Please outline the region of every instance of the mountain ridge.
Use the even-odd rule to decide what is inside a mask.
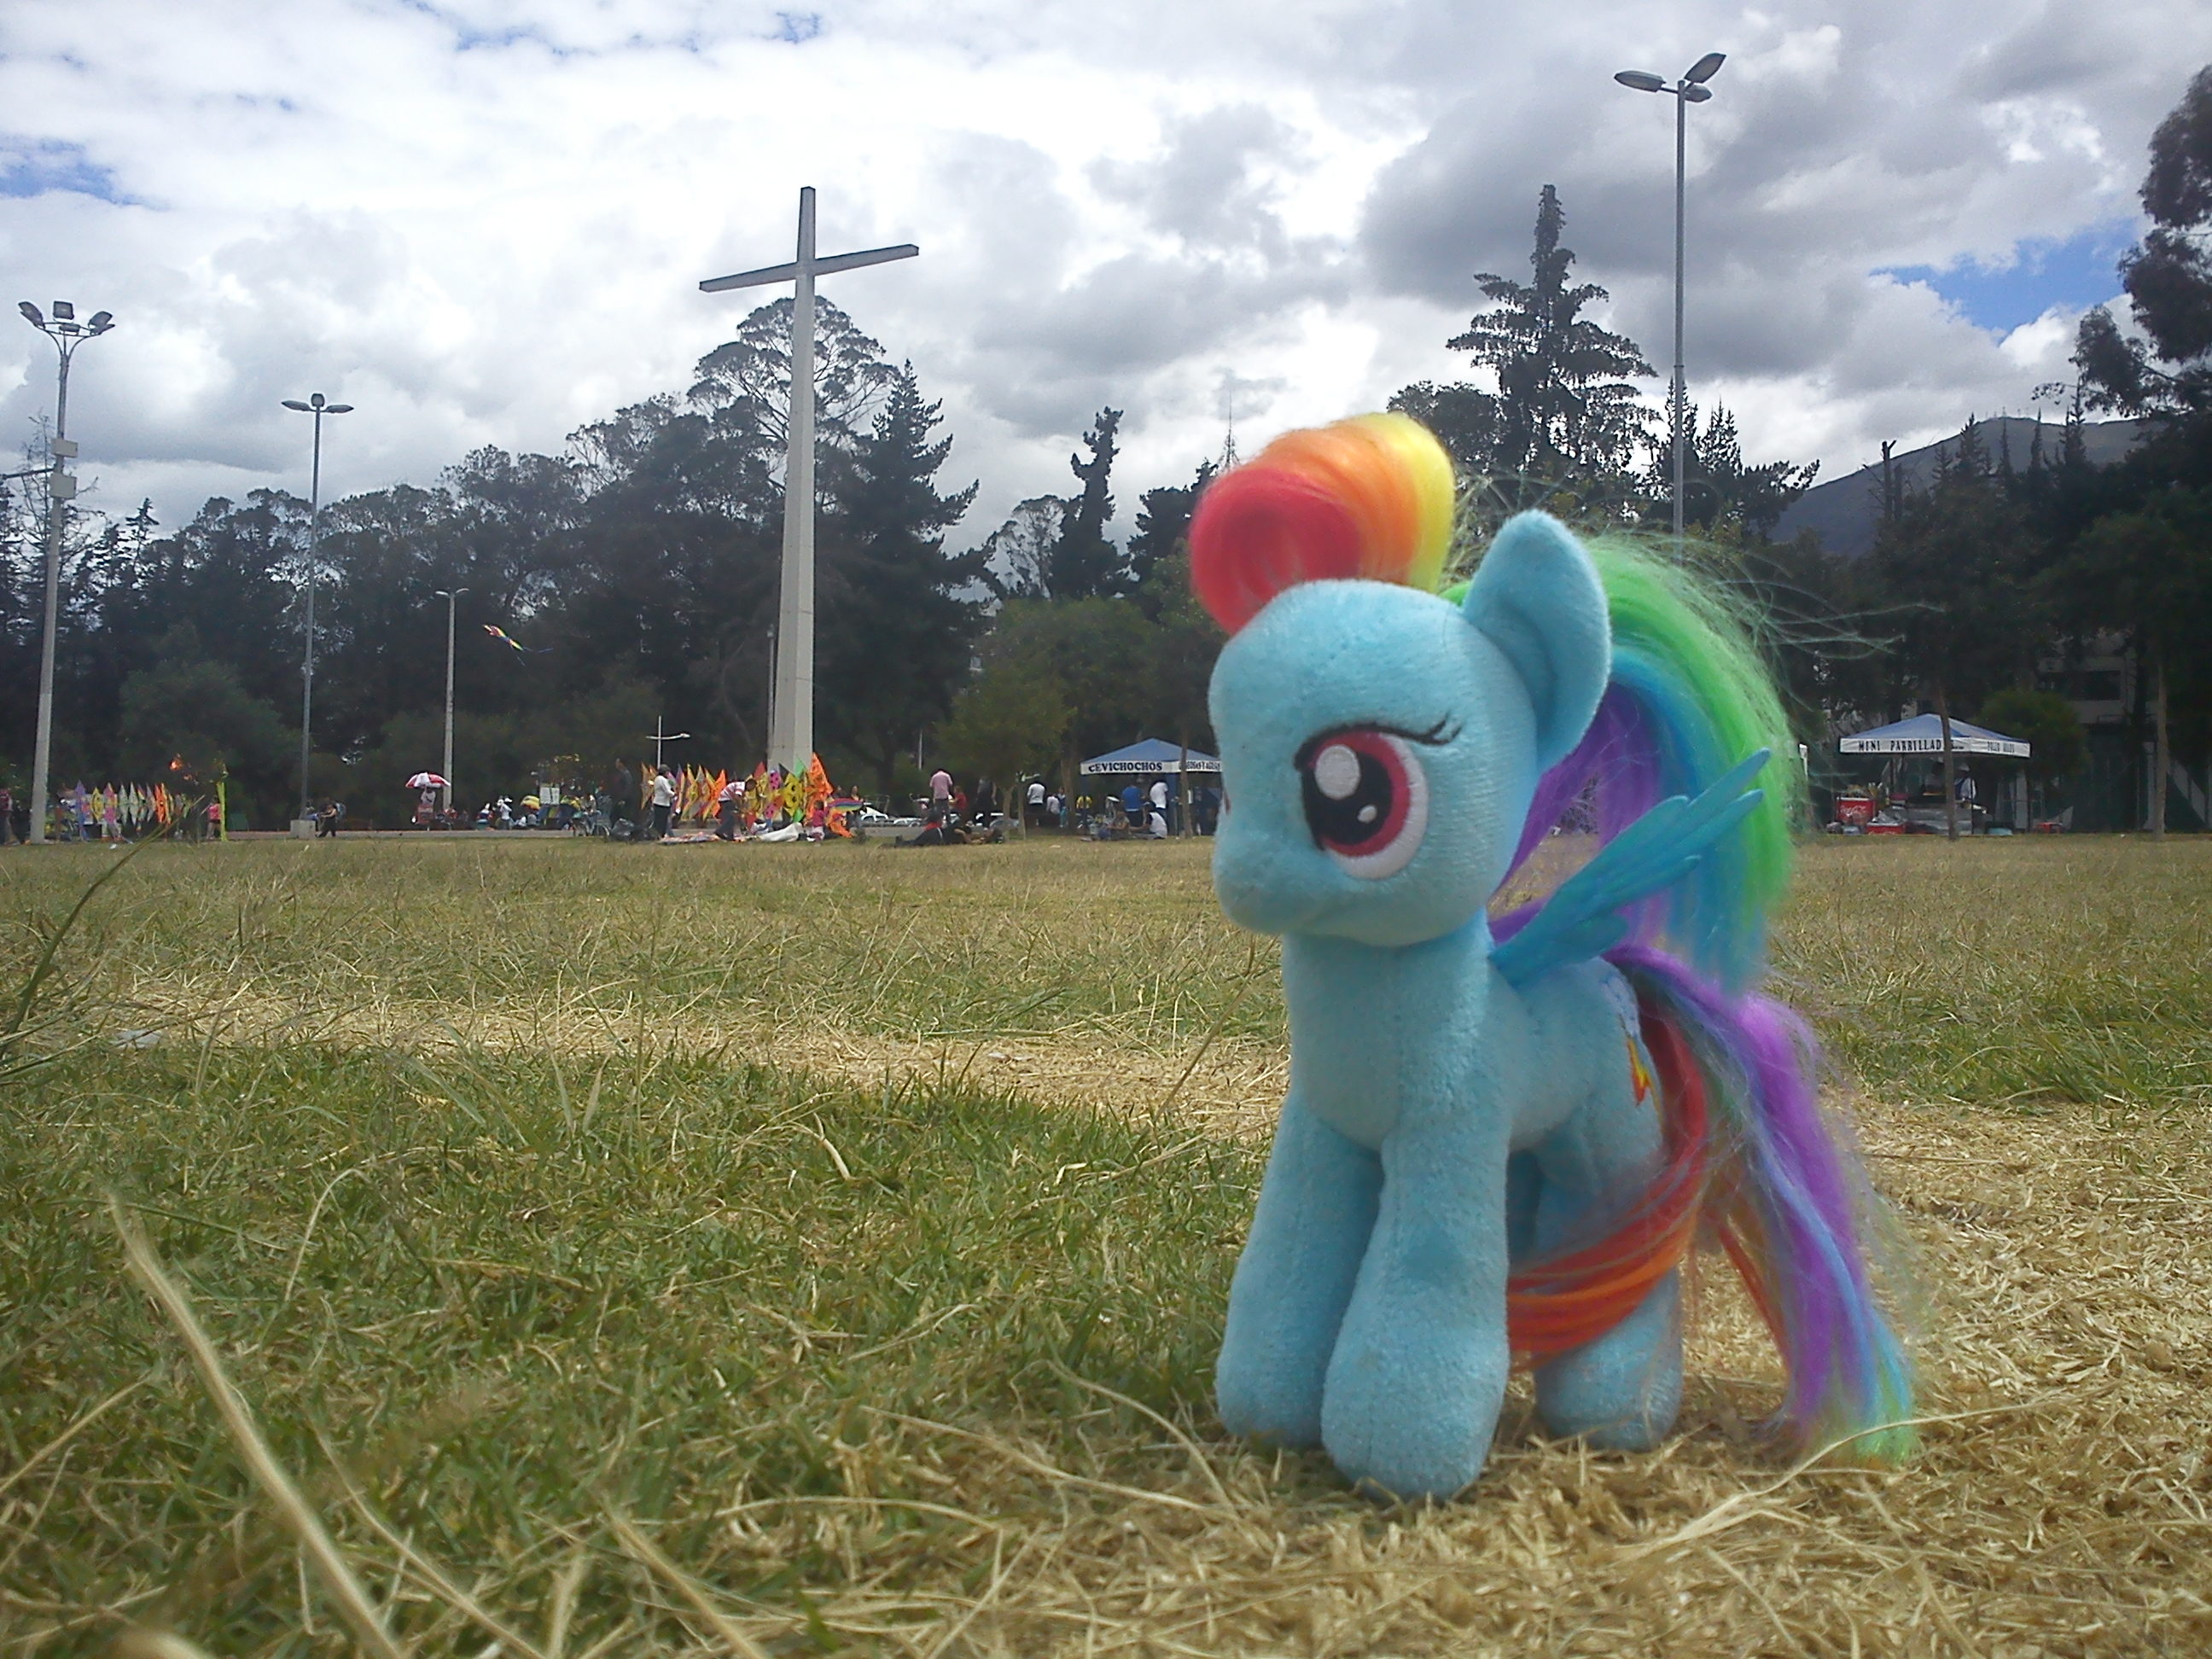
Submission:
[[[1813,487],[1790,505],[1771,532],[1773,540],[1784,543],[1809,530],[1830,553],[1855,560],[1871,551],[1879,511],[1881,465],[1876,461]],[[2004,416],[1971,422],[1995,461],[2008,455],[2014,469],[2027,469],[2039,445],[2046,465],[2056,461],[2064,433],[2063,425],[2024,416]],[[2092,465],[2107,465],[2124,457],[2142,438],[2143,422],[2136,419],[2085,422],[2082,432],[2086,453]],[[1938,462],[1956,450],[1958,435],[1891,458],[1891,464],[1908,487],[1924,486]]]

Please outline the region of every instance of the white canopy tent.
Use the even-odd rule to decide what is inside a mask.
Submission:
[[[1936,714],[1924,714],[1839,739],[1837,747],[1840,753],[1881,755],[1940,755],[1943,749],[1942,721]],[[2030,744],[1954,718],[1950,722],[1954,753],[2024,759],[2031,756]]]
[[[1942,720],[1931,712],[1838,739],[1836,747],[1842,755],[1886,757],[1884,780],[1893,780],[1899,763],[1906,757],[1941,762],[1944,747]],[[2033,754],[2029,743],[1954,718],[1950,721],[1951,752],[1959,760],[1972,757],[2027,760]],[[1998,815],[2009,817],[2015,830],[2029,827],[2025,772],[2016,773],[2009,781],[2010,805],[1993,808]],[[1910,804],[1893,808],[1910,823],[1931,809]],[[1948,805],[1942,809],[1946,828],[1952,823],[1954,815]],[[1972,805],[1974,792],[1967,791],[1967,800]]]

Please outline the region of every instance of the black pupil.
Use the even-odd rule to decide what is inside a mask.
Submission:
[[[1381,835],[1389,820],[1394,797],[1392,778],[1378,759],[1348,744],[1326,744],[1302,767],[1302,793],[1305,816],[1317,842],[1341,848],[1357,848]],[[1331,751],[1352,754],[1358,763],[1358,781],[1349,793],[1338,799],[1324,791],[1317,775],[1326,769],[1323,757],[1340,768],[1342,763]]]

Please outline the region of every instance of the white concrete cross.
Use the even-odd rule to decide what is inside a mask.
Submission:
[[[792,371],[781,586],[768,759],[788,771],[806,771],[813,753],[815,606],[814,280],[821,276],[917,256],[918,246],[905,244],[823,258],[816,255],[816,191],[806,186],[800,192],[796,260],[791,263],[701,282],[700,289],[709,294],[787,281],[795,283],[791,351]]]

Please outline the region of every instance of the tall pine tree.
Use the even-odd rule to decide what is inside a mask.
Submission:
[[[1480,290],[1496,307],[1472,317],[1468,329],[1447,343],[1495,374],[1498,384],[1492,470],[1531,474],[1550,480],[1625,472],[1648,435],[1650,418],[1628,377],[1654,374],[1633,341],[1608,331],[1581,315],[1586,307],[1609,296],[1601,285],[1570,283],[1575,254],[1561,242],[1565,215],[1555,188],[1547,184],[1540,191],[1530,282],[1523,284],[1494,273],[1476,273]]]
[[[909,362],[902,366],[870,428],[854,441],[838,494],[833,543],[824,561],[817,703],[826,736],[872,767],[879,793],[890,794],[898,758],[914,740],[919,725],[945,715],[968,670],[980,607],[960,596],[981,574],[982,554],[948,555],[943,538],[963,517],[977,493],[974,483],[947,495],[939,493],[934,479],[949,455],[952,440],[936,436],[942,405],[924,400]]]

